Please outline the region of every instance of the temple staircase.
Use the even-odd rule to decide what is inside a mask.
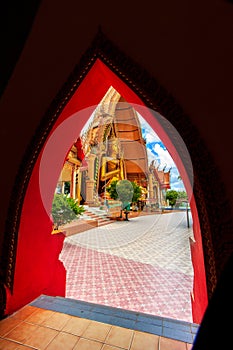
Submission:
[[[82,219],[91,220],[96,221],[96,226],[100,227],[101,226],[111,223],[111,220],[106,216],[108,215],[106,210],[105,209],[101,209],[98,207],[92,207],[85,205],[84,204],[85,211],[83,215],[82,214]]]
[[[64,232],[65,236],[69,236],[83,232],[91,229],[95,227],[100,227],[104,225],[106,225],[112,222],[110,218],[107,217],[107,211],[103,209],[101,209],[97,207],[90,207],[86,205],[84,205],[85,211],[82,215],[80,215],[78,219],[64,225],[59,228]]]

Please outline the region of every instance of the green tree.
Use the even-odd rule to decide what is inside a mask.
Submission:
[[[133,203],[137,203],[137,202],[141,196],[142,195],[142,191],[140,186],[136,183],[135,182],[131,182],[131,183],[133,187],[134,192],[133,194],[132,201]]]
[[[118,199],[123,202],[131,203],[132,202],[137,202],[141,195],[141,187],[134,182],[130,182],[129,180],[115,180],[111,182],[111,184],[106,189],[112,199],[116,200]]]
[[[124,179],[126,180],[121,180],[117,182],[116,187],[116,192],[117,190],[119,200],[122,202],[122,207],[123,209],[127,209],[132,201],[134,192],[134,189],[132,183],[128,180]]]
[[[173,208],[176,203],[176,201],[178,197],[178,192],[174,190],[168,190],[166,193],[166,200],[169,200],[169,203],[172,207]]]
[[[178,194],[177,199],[183,199],[187,200],[187,195],[186,191],[179,191],[177,192]]]

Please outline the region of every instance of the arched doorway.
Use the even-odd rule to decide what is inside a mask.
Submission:
[[[78,188],[86,187],[87,193],[82,189],[82,195],[86,200],[86,207],[89,213],[115,216],[114,223],[109,226],[92,228],[89,219],[83,226],[81,217],[77,222],[75,232],[75,222],[64,227],[67,234],[60,257],[66,268],[67,274],[66,293],[67,297],[81,300],[97,304],[101,304],[188,321],[192,321],[191,302],[190,293],[193,289],[192,280],[192,266],[190,256],[189,237],[192,233],[187,228],[185,212],[166,209],[166,204],[162,190],[168,185],[167,179],[163,182],[159,181],[159,195],[154,196],[152,184],[157,183],[157,176],[169,175],[162,170],[158,171],[151,165],[149,170],[145,141],[142,137],[139,117],[136,118],[136,109],[139,108],[143,114],[142,106],[130,105],[125,102],[117,102],[123,100],[111,86],[94,113],[82,138],[87,166],[78,168]],[[108,197],[107,202],[110,209],[106,210],[105,205],[106,187],[112,178],[113,183],[123,177],[138,182],[148,193],[142,198],[140,204],[145,207],[137,213],[137,217],[132,218],[133,213],[129,211],[130,223],[115,221],[120,215],[116,207],[119,203]],[[87,172],[88,180],[80,174]],[[147,129],[151,131],[149,125],[142,121]],[[110,162],[109,166],[105,164],[105,158]],[[154,206],[156,202],[159,206],[156,211]],[[90,231],[86,232],[87,228],[88,222]],[[113,153],[112,144],[116,147]],[[150,145],[155,144],[152,139]],[[153,132],[150,131],[150,140]],[[168,156],[165,161],[170,161]]]
[[[80,64],[68,88],[63,95],[63,99],[59,96],[54,111],[44,118],[44,124],[39,132],[33,148],[33,152],[30,156],[30,167],[24,167],[24,173],[21,179],[23,185],[18,194],[18,200],[13,210],[14,222],[14,227],[11,227],[11,237],[6,237],[5,276],[6,285],[14,292],[8,292],[7,305],[7,312],[11,312],[43,293],[53,295],[64,295],[65,272],[58,260],[58,255],[62,246],[62,237],[51,237],[52,224],[48,213],[51,206],[53,193],[65,155],[72,143],[73,136],[70,132],[72,125],[70,116],[84,110],[76,125],[79,129],[88,118],[93,107],[98,103],[111,84],[117,88],[128,102],[157,109],[170,119],[179,117],[182,123],[187,123],[183,119],[179,109],[166,93],[161,94],[161,90],[154,93],[155,101],[140,88],[140,83],[134,82],[123,73],[129,69],[123,64],[116,66],[100,48],[106,46],[104,42],[100,43],[98,38],[94,45],[94,52],[87,54],[84,65]],[[202,296],[205,289],[205,274],[202,253],[202,242],[195,201],[193,199],[192,204],[193,215],[196,219],[194,227],[197,236],[195,247],[193,247],[193,262],[196,267],[194,292],[195,298],[193,303],[196,316],[196,320],[200,321],[206,306],[206,295]],[[211,275],[211,285],[207,287],[210,294],[215,284],[215,275],[214,262],[210,262],[209,256],[213,253],[208,241],[208,250],[204,250],[206,261],[206,273]],[[164,135],[174,154],[179,154],[179,145],[169,132],[165,133],[163,125],[159,125],[155,119],[151,118],[151,125],[160,129],[160,133]],[[60,129],[61,133],[56,135],[61,138],[51,138],[54,131],[59,131],[59,127],[65,120],[70,121],[69,130],[69,138],[64,137],[64,129]],[[51,158],[51,154],[43,152],[49,141],[55,141],[57,157]],[[40,163],[43,157],[48,157],[46,161],[50,160],[51,173],[46,175],[48,169],[44,168],[45,174],[41,177]],[[147,81],[150,91],[156,90],[153,80]],[[206,225],[206,232],[202,233],[206,238],[210,234],[208,225]],[[198,191],[197,184],[197,200],[201,200],[202,193]],[[46,183],[40,182],[41,178],[46,178]],[[16,227],[19,228],[18,238],[16,232]],[[190,125],[186,125],[190,133]],[[185,173],[185,166],[181,172]],[[201,260],[202,264],[195,264]],[[183,163],[180,160],[180,169]],[[167,97],[162,99],[162,95]]]

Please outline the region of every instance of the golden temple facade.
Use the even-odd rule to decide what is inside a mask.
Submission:
[[[170,172],[158,171],[153,167],[148,167],[148,158],[146,146],[146,142],[143,138],[139,118],[137,113],[133,107],[111,86],[95,110],[93,114],[90,118],[89,125],[84,129],[71,149],[65,162],[59,181],[61,190],[59,191],[64,193],[64,182],[70,183],[70,187],[68,191],[73,198],[76,198],[79,204],[98,205],[107,198],[109,199],[109,195],[106,189],[113,180],[120,180],[125,179],[136,182],[141,188],[142,192],[141,201],[150,205],[157,203],[158,206],[165,204],[164,197],[164,189],[170,188]]]

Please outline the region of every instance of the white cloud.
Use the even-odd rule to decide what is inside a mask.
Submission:
[[[161,146],[159,143],[156,143],[153,148],[154,152],[155,152],[159,155],[158,156],[159,161],[160,159],[161,167],[164,167],[166,164],[166,168],[176,167],[175,164],[168,151],[162,147]]]
[[[150,148],[147,148],[148,161],[149,165],[152,161],[153,160],[158,160],[155,158],[157,158],[155,154],[154,154]]]
[[[158,136],[151,127],[139,113],[138,114],[138,115],[141,126],[143,136],[146,140],[147,143],[155,142],[159,142],[161,141]]]

